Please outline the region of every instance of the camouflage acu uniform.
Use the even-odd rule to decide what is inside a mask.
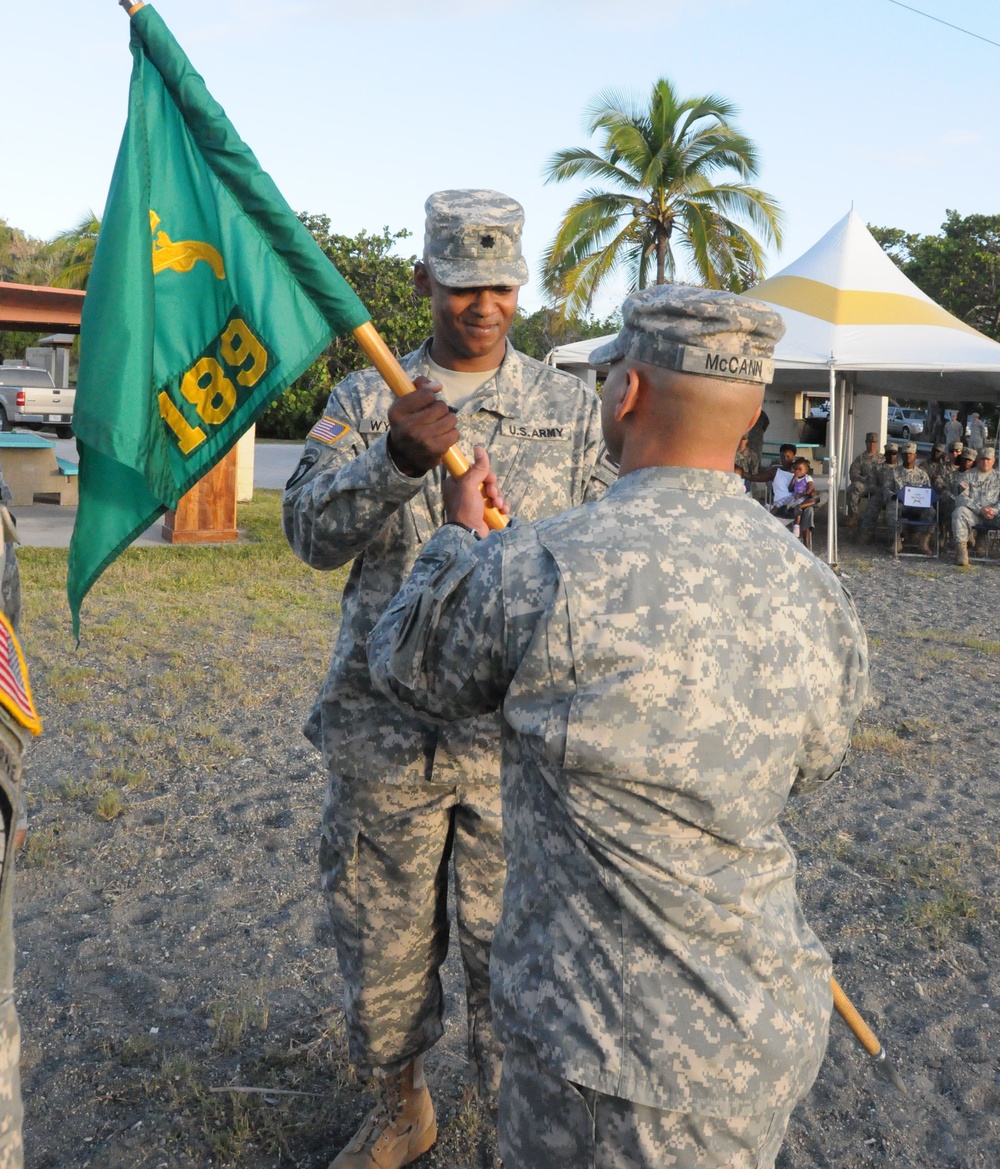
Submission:
[[[936,479],[932,484],[938,492],[940,521],[945,531],[951,532],[951,518],[954,511],[956,498],[959,494],[957,484],[966,474],[952,462],[943,465]]]
[[[940,492],[944,476],[951,470],[952,466],[951,460],[945,459],[939,460],[928,460],[919,465],[927,474],[931,485],[936,491]]]
[[[951,443],[964,441],[964,429],[961,423],[955,417],[947,421],[944,426],[944,437],[945,441],[950,447]]]
[[[783,1107],[760,1116],[718,1117],[657,1109],[584,1088],[555,1076],[526,1044],[514,1040],[504,1051],[504,1084],[499,1121],[505,1164],[512,1169],[538,1169],[659,1169],[667,1163],[676,1169],[761,1169],[773,1165],[788,1124],[789,1111]]]
[[[812,791],[837,774],[867,690],[866,642],[852,605],[834,575],[742,493],[738,478],[714,471],[649,466],[621,478],[603,500],[533,525],[517,524],[478,543],[456,524],[437,532],[369,639],[369,660],[376,685],[431,717],[462,718],[501,708],[504,721],[502,792],[508,874],[491,967],[497,1033],[589,1101],[594,1093],[654,1110],[715,1118],[770,1118],[775,1133],[814,1079],[823,1055],[831,1006],[829,958],[804,919],[795,891],[795,859],[777,821],[789,795]],[[500,1135],[507,1168],[582,1166],[562,1115],[538,1105],[521,1115],[522,1068],[505,1062],[501,1109],[514,1129]],[[645,1147],[642,1159],[607,1162],[628,1167],[715,1165],[661,1144],[676,1126],[668,1116],[654,1123],[637,1108],[628,1147]],[[733,1125],[753,1149],[771,1147],[759,1124]],[[719,511],[729,516],[726,542],[716,540]],[[752,1158],[723,1164],[770,1165]]]
[[[734,462],[734,467],[738,469],[744,477],[756,474],[759,470],[759,460],[755,452],[748,446],[745,450],[736,452]]]
[[[900,492],[906,487],[931,487],[929,476],[925,470],[916,466],[908,469],[900,463],[895,466],[889,469],[893,474],[883,476],[886,523],[890,535],[895,534],[897,527],[897,512],[896,501]],[[900,503],[899,511],[901,520],[930,521],[934,519],[934,511],[930,508],[903,508]]]
[[[342,603],[342,621],[333,659],[305,733],[323,752],[331,777],[325,808],[320,859],[345,983],[350,1054],[356,1063],[394,1069],[428,1049],[441,1035],[443,1000],[438,971],[447,951],[447,859],[454,852],[459,940],[466,974],[471,1050],[485,1088],[499,1073],[499,1055],[492,1034],[488,984],[489,949],[500,907],[504,872],[499,803],[499,722],[492,713],[439,728],[395,707],[372,689],[363,645],[368,633],[403,581],[422,546],[444,520],[441,495],[442,466],[417,479],[399,473],[387,453],[387,411],[394,397],[377,373],[371,370],[350,375],[330,395],[324,439],[311,438],[284,495],[284,527],[295,553],[317,569],[333,569],[353,560]],[[552,514],[602,494],[615,472],[603,459],[598,398],[578,380],[508,348],[500,370],[458,412],[464,452],[471,458],[473,443],[484,443],[512,512],[529,520]],[[409,376],[429,375],[426,344],[402,361]]]
[[[856,515],[860,510],[861,502],[868,494],[870,490],[871,476],[873,469],[884,461],[884,456],[877,452],[872,453],[865,450],[854,459],[849,468],[849,477],[850,483],[847,494],[847,508],[849,514]]]
[[[980,452],[987,444],[987,428],[982,419],[978,418],[969,421],[969,445]]]
[[[974,537],[974,528],[1000,529],[1000,517],[989,521],[979,515],[980,509],[988,507],[1000,509],[1000,469],[994,466],[988,473],[976,468],[957,474],[953,480],[955,495],[955,505],[952,517],[952,534],[957,544],[965,543]],[[962,481],[968,485],[966,491],[959,488]]]
[[[862,520],[862,529],[869,532],[874,530],[885,507],[886,494],[893,472],[899,464],[892,465],[885,462],[883,456],[882,461],[872,467],[868,483],[869,499]]]

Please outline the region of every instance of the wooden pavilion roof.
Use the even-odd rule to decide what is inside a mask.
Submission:
[[[79,290],[18,284],[0,281],[0,330],[25,330],[35,332],[50,330],[61,332],[76,333],[80,331],[81,314],[85,293]]]

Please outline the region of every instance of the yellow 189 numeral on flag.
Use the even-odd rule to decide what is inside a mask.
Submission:
[[[268,369],[268,352],[241,318],[232,319],[219,339],[219,354],[226,368],[214,357],[207,355],[200,358],[180,379],[179,392],[184,399],[193,406],[200,420],[209,426],[218,426],[226,421],[237,404],[238,391],[233,379],[242,387],[249,388],[256,384]],[[169,393],[164,389],[158,399],[161,416],[178,441],[180,453],[187,456],[207,439],[206,431],[199,426],[191,425]]]

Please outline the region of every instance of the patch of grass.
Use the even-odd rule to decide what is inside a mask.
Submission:
[[[128,1037],[117,1050],[117,1057],[122,1066],[129,1067],[148,1066],[159,1045],[146,1033]]]
[[[80,719],[73,723],[69,729],[71,733],[84,735],[92,742],[110,743],[114,737],[114,732],[107,722],[90,719]]]
[[[54,865],[59,860],[59,839],[62,833],[62,824],[57,822],[40,829],[29,829],[19,860],[21,867],[48,867]]]
[[[186,767],[190,767],[198,760],[199,756],[197,752],[192,750],[183,743],[178,743],[176,747],[176,757],[181,764]]]
[[[950,631],[933,630],[903,631],[899,636],[913,640],[941,643],[994,655],[1000,654],[1000,640],[986,639],[955,634]]]
[[[78,666],[56,666],[43,675],[45,681],[57,702],[69,705],[83,701],[90,696],[90,688],[87,684],[96,672],[93,668]]]
[[[255,1030],[266,1031],[269,1018],[269,1004],[264,996],[262,987],[258,987],[256,991],[248,989],[240,992],[234,999],[216,1001],[209,1005],[209,1025],[214,1031],[213,1045],[218,1051],[233,1052],[239,1049],[248,1031]]]
[[[102,794],[95,805],[94,811],[96,816],[100,819],[107,821],[113,820],[123,813],[125,806],[124,800],[121,793],[114,789],[109,789]]]
[[[142,767],[133,767],[120,762],[114,765],[98,769],[94,777],[95,781],[102,781],[107,784],[132,791],[146,790],[153,785],[148,771]]]
[[[161,732],[155,726],[142,726],[133,729],[132,734],[133,741],[138,745],[143,746],[147,746],[157,742],[160,737]]]
[[[933,649],[925,649],[921,655],[921,660],[929,663],[945,661],[953,661],[960,660],[963,655],[956,649]]]
[[[187,729],[191,734],[200,738],[211,739],[213,736],[221,734],[221,728],[216,724],[200,718],[196,718],[191,720],[187,727]]]
[[[851,741],[852,748],[859,752],[880,752],[895,757],[901,756],[911,749],[911,745],[889,728],[873,726],[856,728]]]
[[[905,918],[906,924],[927,934],[934,948],[941,948],[950,940],[957,936],[964,936],[966,923],[978,917],[976,898],[968,889],[957,887],[947,887],[917,906],[908,907]]]
[[[964,875],[969,856],[964,848],[952,845],[931,843],[921,848],[897,853],[881,865],[881,875],[914,891],[907,901],[903,914],[904,924],[923,933],[934,947],[941,948],[949,941],[965,936],[969,924],[978,918],[980,896],[967,882]]]
[[[58,797],[67,802],[73,802],[101,795],[105,789],[105,784],[101,780],[92,778],[88,779],[67,777],[55,788]]]
[[[225,758],[235,758],[242,752],[243,748],[239,740],[231,736],[216,734],[208,741],[207,748],[216,755]]]

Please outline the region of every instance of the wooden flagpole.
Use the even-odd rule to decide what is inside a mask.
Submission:
[[[888,1060],[887,1053],[877,1037],[867,1025],[836,979],[831,977],[831,987],[833,994],[834,1005],[857,1039],[872,1058],[877,1069],[881,1071],[897,1089],[906,1094],[906,1089],[893,1064]]]

